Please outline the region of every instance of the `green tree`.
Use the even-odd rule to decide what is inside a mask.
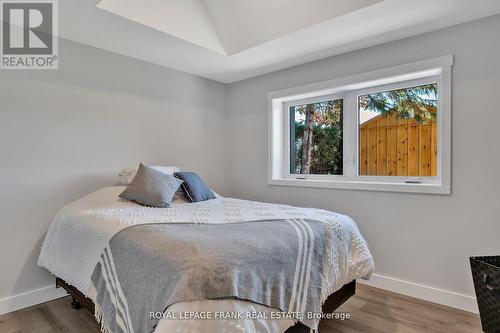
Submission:
[[[322,102],[295,106],[293,110],[293,115],[299,114],[301,119],[295,122],[295,170],[290,170],[294,173],[297,172],[303,174],[342,174],[343,165],[342,150],[343,139],[342,122],[342,118],[343,100],[333,100]]]
[[[360,108],[376,112],[385,115],[396,113],[399,118],[413,118],[419,122],[423,122],[430,121],[436,118],[437,112],[437,84],[428,84],[419,86],[371,94],[360,96],[359,101]]]

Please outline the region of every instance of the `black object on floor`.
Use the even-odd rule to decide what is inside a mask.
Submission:
[[[500,256],[486,256],[482,257],[471,257],[470,261],[474,283],[475,290],[480,314],[483,331],[487,333],[500,333]]]

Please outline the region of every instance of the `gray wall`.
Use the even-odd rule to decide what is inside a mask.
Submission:
[[[499,172],[500,116],[498,101],[500,82],[500,15],[467,24],[318,61],[251,79],[230,85],[228,105],[228,133],[231,143],[228,153],[229,193],[237,197],[329,209],[348,214],[356,220],[369,243],[375,257],[377,273],[438,288],[473,295],[473,290],[468,264],[468,256],[478,254],[500,253],[500,183]],[[267,182],[268,142],[268,111],[266,93],[272,91],[444,55],[455,54],[455,65],[453,69],[452,154],[452,195],[448,196],[269,186]]]
[[[0,298],[51,285],[53,281],[45,271],[35,264],[43,236],[56,212],[64,205],[98,188],[114,184],[117,180],[116,173],[123,167],[136,165],[141,161],[151,164],[177,165],[185,169],[196,170],[219,192],[226,194],[224,140],[221,134],[225,127],[226,86],[215,82],[67,41],[61,40],[60,45],[60,69],[49,71],[0,71],[0,259]]]

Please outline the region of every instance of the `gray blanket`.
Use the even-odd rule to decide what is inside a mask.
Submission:
[[[127,228],[115,235],[104,252],[92,275],[92,283],[96,290],[96,314],[106,333],[146,333],[153,332],[160,319],[150,317],[150,312],[162,312],[169,306],[177,302],[212,299],[235,298],[254,302],[284,311],[303,314],[321,311],[320,297],[322,284],[321,280],[325,251],[326,223],[309,220],[271,220],[222,224],[177,223],[140,225]]]

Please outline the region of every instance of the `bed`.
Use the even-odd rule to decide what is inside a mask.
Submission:
[[[118,237],[141,226],[157,228],[147,234],[161,240],[157,229],[167,227],[164,237],[174,237],[176,232],[171,232],[186,225],[200,233],[200,229],[218,226],[220,230],[228,230],[241,227],[266,229],[286,225],[287,220],[292,224],[307,220],[326,227],[332,235],[325,255],[321,262],[323,268],[314,288],[318,290],[317,297],[312,297],[313,301],[306,302],[302,294],[304,305],[314,302],[320,310],[331,312],[354,293],[356,279],[369,277],[374,269],[373,259],[366,243],[353,220],[345,215],[319,209],[305,208],[220,197],[216,199],[197,203],[174,202],[170,208],[149,208],[118,198],[124,187],[114,186],[98,190],[63,208],[55,217],[44,241],[38,263],[57,277],[57,285],[63,287],[73,296],[75,309],[81,304],[92,309],[105,332],[114,333],[121,331],[148,332],[141,325],[139,329],[119,329],[118,318],[106,316],[105,303],[102,299],[103,287],[99,289],[99,282],[102,277],[96,272],[110,246]],[[308,321],[295,318],[272,319],[270,314],[284,311],[285,306],[265,300],[256,300],[249,296],[238,298],[232,294],[227,297],[202,298],[192,297],[185,300],[165,303],[166,309],[157,309],[165,314],[212,312],[269,314],[251,319],[246,318],[198,320],[190,318],[171,317],[157,321],[153,327],[155,333],[174,332],[253,332],[274,333],[307,331],[311,328],[317,328],[318,317]],[[148,306],[153,302],[148,300],[139,300]],[[117,260],[117,270],[124,263]],[[311,281],[318,274],[312,270]],[[241,245],[243,241],[238,239],[233,243]],[[128,242],[138,242],[132,236]],[[142,244],[131,243],[142,249]],[[135,327],[135,322],[124,327]],[[140,275],[142,271],[138,270],[133,275]],[[157,265],[154,269],[169,265]],[[126,319],[135,318],[132,314]],[[278,304],[275,308],[269,304]],[[116,256],[122,251],[115,252]]]

